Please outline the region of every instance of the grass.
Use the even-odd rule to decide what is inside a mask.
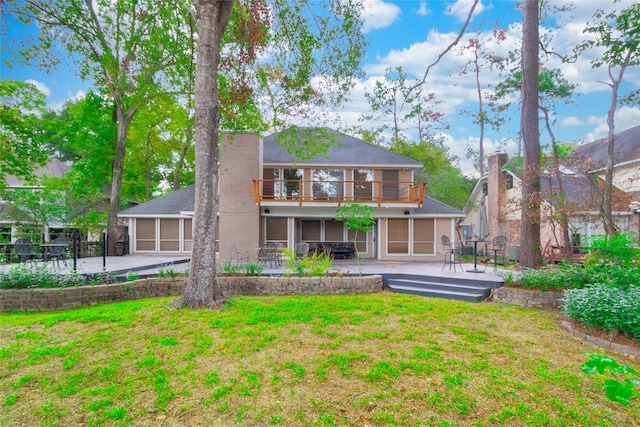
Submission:
[[[597,426],[634,425],[640,417],[638,398],[626,407],[607,400],[602,389],[603,377],[584,375],[579,369],[591,347],[573,339],[557,327],[555,315],[509,305],[467,303],[387,293],[369,295],[238,297],[227,303],[222,311],[175,311],[168,308],[170,299],[147,299],[60,312],[3,314],[0,318],[0,425],[117,426],[236,426],[255,425],[308,426]],[[619,361],[640,369],[636,362],[616,355]]]

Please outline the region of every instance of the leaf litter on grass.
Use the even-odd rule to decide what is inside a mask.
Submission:
[[[35,425],[141,425],[186,426],[282,425],[286,426],[329,425],[426,425],[441,426],[546,425],[632,425],[640,416],[638,400],[625,408],[605,399],[599,378],[583,376],[579,370],[589,346],[575,340],[555,325],[553,315],[536,310],[496,304],[475,304],[386,293],[362,295],[237,297],[219,311],[168,310],[168,299],[153,299],[53,313],[19,313],[0,316],[0,385],[1,423]]]

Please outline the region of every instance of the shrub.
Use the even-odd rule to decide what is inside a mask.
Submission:
[[[588,283],[592,282],[590,273],[581,266],[573,264],[561,264],[558,266],[548,266],[538,269],[526,269],[514,274],[508,274],[505,278],[505,283],[509,286],[526,288],[527,289],[536,289],[541,291],[556,290],[561,290],[576,287],[581,287]]]
[[[616,264],[626,267],[638,267],[640,260],[640,240],[637,233],[618,233],[611,236],[593,236],[589,239],[587,249],[590,253],[585,263],[586,267],[591,267],[595,266],[599,263]]]
[[[527,269],[515,274],[508,274],[505,278],[505,285],[543,291],[582,288],[591,283],[608,283],[624,290],[631,284],[640,283],[640,268],[627,267],[617,264],[598,263],[592,266],[583,266],[576,264],[561,264],[557,266],[548,266],[538,269]]]
[[[288,270],[285,271],[285,275],[296,275],[299,277],[315,277],[326,276],[335,273],[332,269],[333,258],[327,252],[314,252],[311,256],[307,257],[298,258],[294,250],[285,249],[284,251]]]
[[[564,291],[562,300],[564,304],[562,310],[566,316],[588,326],[599,328],[609,333],[619,331],[640,340],[640,290],[638,285],[632,284],[624,289],[610,284],[591,284],[581,289],[569,289]]]
[[[75,272],[64,274],[55,271],[47,265],[30,262],[24,262],[6,270],[0,270],[0,288],[5,289],[44,288],[71,287],[85,284],[85,278]]]
[[[224,274],[230,276],[244,275],[247,276],[261,276],[263,272],[263,267],[259,263],[253,262],[237,263],[233,263],[229,261],[226,261],[218,266],[218,270]]]

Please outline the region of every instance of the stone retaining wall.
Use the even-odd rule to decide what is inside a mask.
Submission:
[[[151,278],[116,284],[47,289],[16,289],[0,290],[0,312],[65,310],[83,306],[153,297],[177,296],[183,294],[188,279],[181,277],[175,278]],[[381,291],[383,284],[381,275],[357,277],[321,277],[317,278],[279,277],[219,277],[218,281],[226,297],[240,295],[295,294],[373,293]]]
[[[509,303],[527,307],[546,308],[558,308],[562,305],[560,300],[562,297],[562,292],[554,291],[550,291],[542,292],[534,290],[506,287],[495,288],[493,294],[493,302]]]

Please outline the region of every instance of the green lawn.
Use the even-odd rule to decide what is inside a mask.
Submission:
[[[591,347],[570,337],[556,325],[556,316],[531,309],[487,303],[475,304],[386,293],[364,295],[243,297],[231,299],[221,311],[170,310],[169,299],[153,299],[98,306],[64,312],[0,315],[0,425],[118,426],[232,426],[236,425],[449,426],[633,426],[640,420],[639,398],[626,407],[607,400],[602,389],[603,378],[583,374],[579,369]],[[640,369],[637,363],[615,354],[616,360]]]

